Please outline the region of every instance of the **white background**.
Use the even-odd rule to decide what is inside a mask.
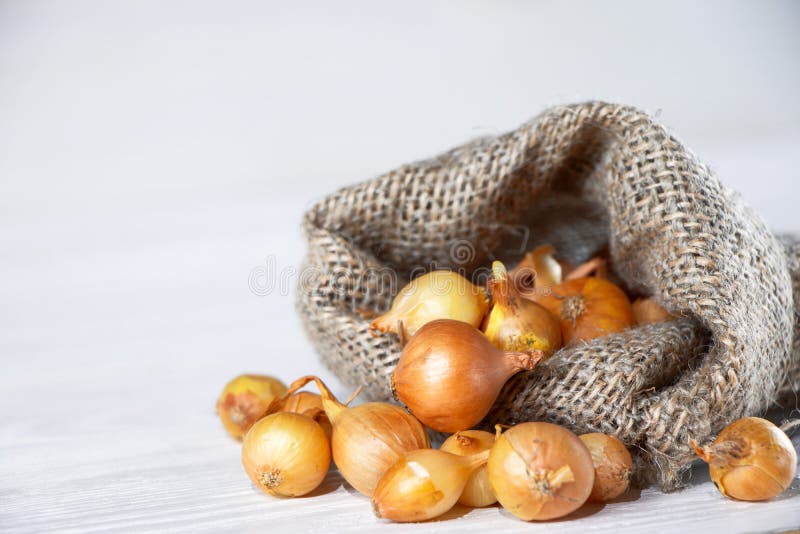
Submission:
[[[298,223],[304,210],[326,193],[478,136],[507,131],[550,105],[592,99],[626,102],[655,113],[777,230],[800,232],[800,168],[796,160],[800,143],[800,4],[793,2],[541,2],[384,2],[0,2],[0,471],[0,530],[57,528],[184,529],[257,528],[261,525],[326,527],[338,516],[338,529],[373,526],[368,505],[341,488],[314,501],[271,501],[252,490],[238,465],[236,445],[226,438],[213,415],[214,400],[225,380],[241,372],[267,372],[288,380],[307,372],[321,372],[339,393],[346,393],[320,365],[301,332],[290,295],[279,287],[266,296],[254,296],[247,284],[252,269],[270,264],[291,282],[305,249]],[[733,531],[800,526],[797,497],[762,506],[723,502],[709,484],[694,486],[685,498],[647,493],[640,500],[560,527],[638,529],[660,505],[676,529],[705,522]],[[464,527],[464,520],[522,528],[494,508],[434,526],[439,530]],[[675,519],[675,505],[699,509],[683,523]]]

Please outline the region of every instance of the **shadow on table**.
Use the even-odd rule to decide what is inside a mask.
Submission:
[[[331,493],[337,490],[341,486],[346,484],[338,471],[331,469],[326,475],[322,483],[313,491],[298,498],[310,498],[317,497]]]

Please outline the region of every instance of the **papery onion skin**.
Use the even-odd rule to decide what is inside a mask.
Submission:
[[[434,430],[449,433],[472,428],[487,414],[508,378],[519,371],[532,368],[544,356],[540,353],[532,354],[504,352],[497,348],[479,331],[469,324],[458,321],[442,319],[428,323],[415,334],[404,348],[392,377],[392,383],[396,396],[423,423]]]
[[[402,408],[388,403],[371,402],[363,404],[344,410],[332,420],[333,426],[332,448],[334,461],[342,475],[355,489],[367,496],[372,495],[378,482],[385,471],[400,459],[402,454],[415,450],[430,447],[429,437],[420,422]]]
[[[467,456],[490,450],[494,443],[496,437],[492,433],[480,430],[466,430],[457,432],[448,437],[441,446],[439,450],[462,456]],[[486,466],[484,465],[472,472],[458,500],[459,504],[471,507],[485,507],[494,504],[497,500],[490,486]]]
[[[783,431],[767,420],[756,417],[747,417],[736,421],[727,426],[710,446],[701,447],[691,440],[698,455],[709,464],[710,478],[724,496],[743,501],[759,501],[771,499],[784,492],[794,480],[797,464],[797,453],[790,439]]]
[[[605,279],[593,277],[586,277],[566,281],[552,288],[551,294],[542,296],[534,293],[531,298],[546,308],[560,319],[563,341],[566,344],[576,341],[586,341],[625,330],[635,324],[630,302],[622,289]]]
[[[489,283],[493,305],[483,322],[482,331],[493,344],[504,351],[521,352],[540,350],[547,357],[562,346],[561,326],[557,318],[546,309],[533,301],[523,298],[511,282],[503,264],[497,260],[493,265],[493,276]]]
[[[674,319],[675,317],[651,298],[640,298],[632,303],[632,310],[636,323],[640,325],[658,323],[668,321]]]
[[[418,277],[404,287],[395,298],[390,310],[373,321],[370,326],[371,331],[383,333],[390,332],[400,335],[402,339],[407,339],[428,322],[438,319],[451,319],[463,321],[476,327],[480,326],[490,304],[485,289],[470,282],[458,273],[444,270],[437,270]]]
[[[491,450],[487,466],[491,486],[500,504],[516,516],[526,521],[553,519],[567,515],[580,507],[588,498],[592,490],[594,479],[594,468],[590,452],[575,434],[560,426],[543,422],[528,422],[514,426],[498,437]]]
[[[290,497],[305,495],[317,488],[324,478],[329,468],[331,459],[330,444],[322,428],[310,418],[304,415],[288,412],[280,412],[265,417],[254,424],[245,436],[242,448],[242,461],[244,469],[255,485],[268,494]]]
[[[412,522],[429,520],[446,512],[454,506],[472,472],[485,463],[489,453],[485,451],[472,456],[460,456],[439,450],[421,449],[404,454],[381,478],[374,492],[372,499],[373,510],[376,516],[399,522]]]
[[[615,499],[626,492],[629,486],[632,469],[632,457],[623,443],[614,436],[600,433],[589,433],[578,436],[590,452],[595,470],[595,478],[589,501],[594,502],[604,502]]]
[[[240,440],[253,424],[263,416],[274,399],[283,395],[288,388],[277,378],[265,375],[246,374],[236,377],[227,383],[217,401],[216,407],[218,415],[226,431],[233,437]]]

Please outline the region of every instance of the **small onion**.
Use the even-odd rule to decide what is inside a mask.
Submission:
[[[625,330],[635,323],[629,300],[621,289],[607,280],[594,277],[586,277],[566,281],[558,285],[552,287],[552,294],[543,296],[533,293],[530,297],[560,318],[563,340],[565,344],[575,341],[586,341],[609,334]]]
[[[285,393],[286,387],[281,381],[273,377],[264,375],[240,375],[226,384],[217,402],[217,412],[227,432],[236,439],[241,439],[251,426],[265,414],[272,401]]]
[[[382,476],[372,496],[373,510],[376,516],[399,522],[424,521],[438,516],[446,512],[455,505],[473,471],[485,464],[489,454],[488,450],[469,456],[461,456],[433,449],[422,449],[407,453]]]
[[[433,320],[446,318],[463,321],[478,327],[487,311],[489,304],[486,292],[483,288],[475,285],[457,273],[451,271],[440,270],[430,272],[415,279],[403,288],[395,298],[390,310],[373,321],[369,327],[374,332],[391,332],[399,335],[402,339],[406,339],[427,323]]]
[[[478,430],[465,430],[453,434],[446,439],[439,450],[462,456],[469,456],[491,449],[495,440],[495,435],[489,432]],[[485,464],[472,472],[458,500],[460,504],[471,507],[484,507],[489,506],[497,501],[489,483],[488,474]]]
[[[555,257],[555,250],[552,245],[546,244],[538,247],[532,251],[527,253],[520,263],[516,265],[509,274],[516,287],[528,290],[535,290],[544,295],[553,286],[563,282],[563,273],[568,271],[572,268],[568,263],[558,261]]]
[[[543,422],[529,422],[514,426],[498,437],[491,450],[487,466],[490,483],[499,503],[516,516],[526,521],[552,519],[564,516],[579,508],[588,498],[592,490],[594,479],[594,469],[590,452],[576,435],[563,427]]]
[[[471,428],[487,414],[508,378],[519,371],[532,369],[543,356],[541,350],[530,353],[504,352],[491,343],[487,337],[471,325],[460,321],[443,319],[428,323],[415,334],[404,348],[392,377],[392,384],[396,395],[421,422],[435,430],[450,433]]]
[[[245,436],[242,448],[242,463],[247,474],[258,487],[269,494],[290,497],[304,495],[314,490],[323,480],[329,468],[331,456],[329,441],[322,428],[312,419],[304,415],[288,412],[281,412],[264,417],[253,425]]]
[[[636,323],[640,325],[658,323],[670,320],[676,317],[670,313],[651,298],[640,298],[632,303],[632,310]]]
[[[747,417],[733,422],[720,432],[713,444],[701,448],[693,439],[692,444],[699,457],[709,464],[710,478],[724,496],[743,501],[757,501],[770,499],[782,493],[793,482],[797,464],[797,454],[791,441],[783,431],[772,423],[764,419],[756,417]]]
[[[613,436],[601,433],[591,433],[578,436],[591,453],[595,473],[594,484],[589,500],[595,502],[603,502],[611,500],[623,494],[628,488],[632,471],[632,458],[628,450],[620,440]]]
[[[429,438],[422,424],[400,406],[379,402],[371,402],[352,407],[340,403],[333,395],[321,379],[314,376],[306,376],[298,379],[290,385],[288,392],[292,393],[313,380],[320,391],[324,410],[333,428],[331,443],[333,459],[343,478],[357,490],[367,496],[371,496],[378,482],[385,471],[400,459],[401,455],[409,451],[430,447]]]
[[[483,324],[482,330],[490,341],[499,348],[505,351],[525,352],[539,350],[547,356],[562,346],[561,328],[558,319],[542,306],[521,296],[510,281],[504,265],[497,260],[492,265],[493,275],[489,282],[493,305]]]

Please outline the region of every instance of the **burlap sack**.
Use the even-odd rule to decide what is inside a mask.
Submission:
[[[707,440],[733,419],[762,412],[776,400],[781,389],[792,397],[800,384],[800,338],[794,302],[800,302],[800,248],[789,239],[782,245],[755,215],[676,139],[644,112],[626,106],[594,102],[552,108],[507,135],[471,142],[432,159],[406,165],[377,178],[333,193],[309,210],[304,219],[309,251],[298,293],[298,309],[307,330],[324,363],[348,386],[363,386],[367,398],[390,400],[389,379],[401,351],[396,336],[372,337],[364,313],[387,310],[396,291],[414,274],[434,268],[458,269],[470,276],[497,256],[511,264],[522,252],[547,241],[576,263],[607,245],[615,271],[629,291],[650,295],[682,318],[664,324],[642,327],[562,350],[534,371],[518,375],[508,382],[485,424],[545,420],[563,424],[577,432],[601,431],[619,436],[635,453],[638,482],[659,484],[665,491],[680,486],[682,474],[693,458],[688,439]]]

